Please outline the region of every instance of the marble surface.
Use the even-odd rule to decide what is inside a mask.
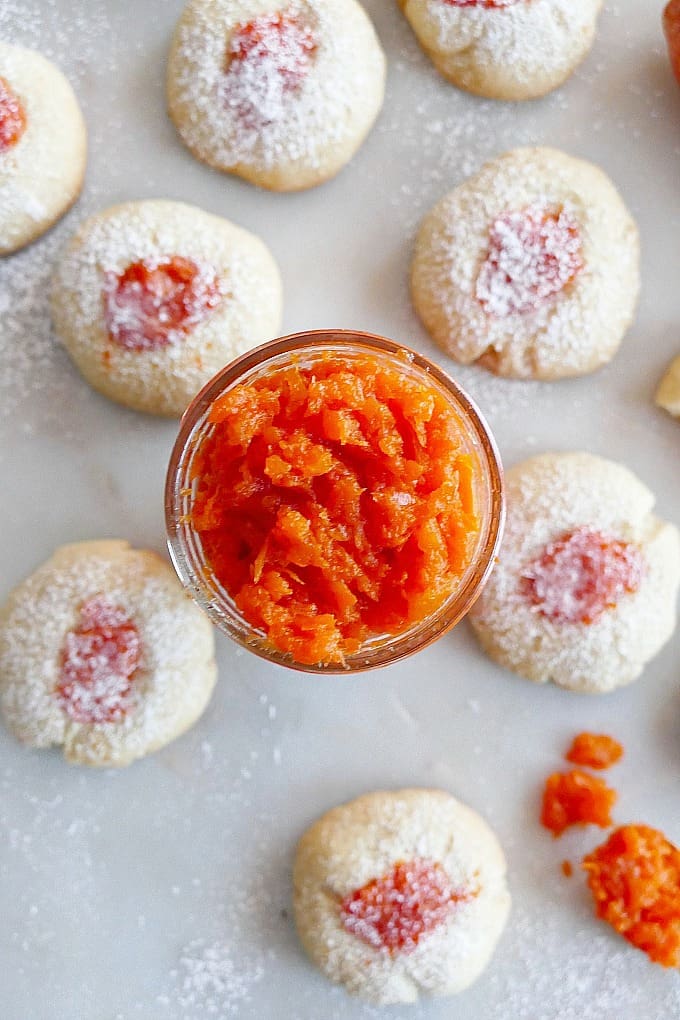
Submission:
[[[159,754],[120,773],[93,773],[66,766],[58,753],[31,753],[0,732],[0,1016],[5,1020],[183,1020],[236,1016],[248,1020],[455,1020],[652,1020],[680,1016],[680,975],[653,966],[594,919],[582,878],[562,878],[560,861],[577,859],[600,839],[586,830],[554,843],[536,822],[540,786],[575,731],[588,727],[613,732],[628,751],[612,778],[621,793],[616,819],[655,824],[680,843],[680,697],[677,634],[635,686],[605,698],[589,698],[533,686],[486,661],[465,624],[418,656],[378,673],[345,679],[309,677],[271,667],[218,638],[220,681],[212,705],[194,730]],[[64,542],[112,535],[163,551],[162,483],[177,425],[129,413],[88,390],[50,334],[44,293],[56,253],[84,214],[126,199],[163,196],[192,202],[260,233],[281,263],[285,288],[285,331],[330,326],[374,330],[439,357],[412,313],[405,282],[413,236],[419,219],[437,198],[496,152],[521,144],[545,142],[601,164],[617,183],[642,227],[643,289],[638,318],[614,363],[592,377],[553,385],[505,382],[441,359],[487,414],[507,464],[541,450],[582,448],[622,460],[656,490],[659,512],[680,524],[679,426],[653,407],[652,394],[667,362],[680,348],[677,266],[680,219],[680,90],[669,72],[660,29],[661,3],[637,0],[606,4],[593,53],[566,86],[545,100],[522,105],[494,104],[459,93],[436,76],[392,0],[366,0],[389,58],[388,96],[380,122],[351,166],[330,184],[306,194],[273,196],[207,170],[182,147],[164,113],[164,57],[181,0],[0,0],[0,37],[39,48],[68,71],[84,107],[92,142],[85,194],[63,223],[37,244],[0,264],[0,463],[4,506],[0,560],[0,597]],[[289,872],[295,840],[318,813],[365,790],[405,785],[441,785],[479,810],[495,828],[507,852],[515,907],[492,965],[475,986],[458,999],[378,1012],[333,990],[303,957],[291,922]]]

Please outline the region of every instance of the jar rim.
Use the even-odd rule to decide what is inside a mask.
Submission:
[[[219,629],[245,648],[267,661],[301,672],[316,674],[348,674],[365,671],[396,662],[428,646],[452,628],[467,614],[476,600],[493,567],[501,540],[505,516],[503,472],[499,453],[491,431],[475,403],[442,368],[418,352],[378,334],[348,329],[322,329],[292,333],[253,348],[221,369],[198,393],[184,413],[170,459],[165,484],[165,516],[168,548],[173,565],[184,588]],[[185,507],[189,494],[186,483],[188,467],[201,439],[201,429],[215,400],[232,386],[240,383],[278,359],[308,350],[338,349],[339,353],[352,347],[405,362],[429,376],[455,405],[461,421],[475,441],[475,451],[486,480],[487,507],[482,516],[485,534],[457,589],[431,615],[400,633],[370,640],[342,663],[307,665],[276,649],[242,617],[216,579],[209,579],[199,571],[200,555],[192,543],[195,534],[187,523]]]

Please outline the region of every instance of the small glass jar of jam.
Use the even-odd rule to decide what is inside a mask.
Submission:
[[[456,624],[470,610],[495,560],[504,518],[502,471],[494,441],[474,404],[442,370],[422,356],[390,340],[361,332],[328,330],[299,333],[261,346],[228,365],[200,392],[185,413],[170,462],[166,486],[166,519],[170,552],[182,584],[220,629],[256,654],[275,663],[310,672],[362,671],[391,663],[428,645]]]

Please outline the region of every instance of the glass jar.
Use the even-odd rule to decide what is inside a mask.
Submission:
[[[320,330],[294,334],[256,348],[228,365],[205,386],[185,412],[171,457],[166,482],[165,507],[168,542],[171,558],[183,586],[218,628],[253,653],[276,664],[311,673],[338,673],[357,672],[387,665],[424,648],[454,626],[471,609],[493,565],[499,546],[504,518],[504,500],[502,470],[497,450],[489,429],[472,401],[439,367],[421,355],[381,336],[346,330]],[[345,663],[303,665],[268,643],[265,635],[244,618],[232,598],[212,572],[203,552],[200,536],[191,526],[191,510],[196,488],[192,467],[201,443],[214,427],[207,419],[214,401],[234,387],[246,385],[294,365],[305,367],[330,354],[348,358],[372,358],[424,382],[445,398],[456,419],[475,467],[473,474],[475,508],[480,524],[474,552],[456,590],[432,614],[398,634],[376,635],[365,641],[357,652],[347,655]]]

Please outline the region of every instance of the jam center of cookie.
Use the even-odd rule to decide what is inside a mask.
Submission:
[[[558,623],[594,623],[607,609],[614,609],[624,594],[638,591],[644,572],[644,563],[640,549],[633,544],[609,537],[597,531],[584,527],[565,535],[547,546],[542,555],[526,567],[521,576],[522,592],[533,604],[541,615]]]
[[[604,844],[583,859],[583,867],[588,875],[588,884],[593,895],[598,916],[610,924],[633,945],[647,953],[652,960],[668,967],[680,967],[680,851],[659,831],[643,825],[629,825],[617,829]]]
[[[192,328],[204,319],[220,300],[219,285],[214,272],[202,269],[192,260],[177,255],[159,262],[143,260],[130,264],[120,275],[110,271],[106,275],[104,292],[105,320],[110,340],[126,350],[147,351],[162,348],[186,335]]]
[[[575,217],[565,210],[552,211],[538,204],[521,211],[507,211],[493,223],[490,230],[488,251],[477,278],[476,289],[477,299],[489,315],[498,318],[535,312],[548,303],[568,285],[583,268],[582,245],[579,225]]]
[[[455,893],[444,870],[438,863],[421,858],[406,863],[398,862],[389,874],[371,881],[345,898],[340,906],[342,922],[346,930],[374,948],[387,950],[391,953],[413,951],[422,937],[433,931],[444,923],[457,902],[468,899],[470,895]]]
[[[23,105],[4,78],[0,77],[0,153],[7,151],[17,144],[25,130],[27,121]]]
[[[280,120],[286,96],[297,91],[310,71],[318,46],[315,32],[294,13],[280,12],[260,16],[247,23],[237,26],[228,46],[226,72],[221,91],[223,101],[249,126],[257,127]]]
[[[123,719],[129,707],[132,684],[140,660],[141,644],[137,628],[127,614],[104,597],[98,596],[88,600],[82,607],[77,627],[67,634],[62,652],[60,677],[56,692],[61,709],[75,722],[92,724],[113,723]]]

